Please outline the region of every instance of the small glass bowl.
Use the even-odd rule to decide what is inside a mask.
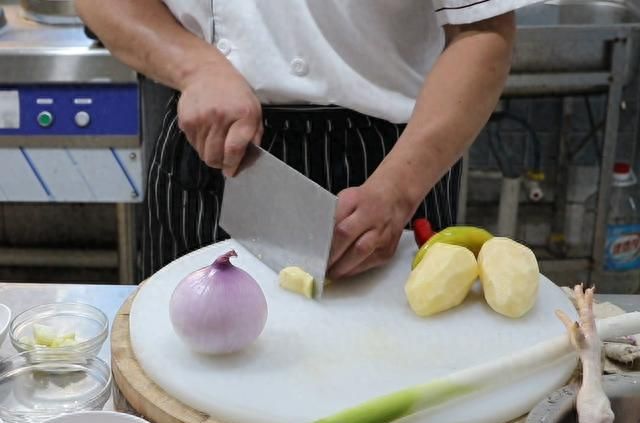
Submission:
[[[109,366],[97,357],[88,358],[84,355],[71,352],[62,357],[62,352],[39,349],[21,353],[0,362],[0,421],[7,423],[38,423],[63,414],[85,411],[101,410],[110,397],[112,378]]]
[[[12,321],[9,334],[12,345],[19,352],[35,350],[53,350],[61,352],[74,352],[81,353],[88,357],[95,356],[99,353],[108,335],[109,323],[107,316],[100,310],[87,304],[75,303],[52,303],[31,308],[16,316]],[[39,324],[48,326],[59,332],[75,332],[77,343],[70,346],[52,347],[33,345],[20,341],[26,338],[33,339],[33,324]]]
[[[5,305],[0,303],[0,347],[4,341],[8,331],[10,324],[12,311]]]

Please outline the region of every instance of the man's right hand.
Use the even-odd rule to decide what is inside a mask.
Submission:
[[[92,0],[75,0],[76,9],[86,24],[97,34],[108,49],[120,60],[132,68],[158,82],[180,91],[182,95],[178,107],[178,123],[202,160],[210,166],[222,169],[227,176],[235,174],[249,142],[259,143],[262,135],[262,113],[260,104],[248,83],[216,47],[196,36],[178,23],[171,12],[161,0],[112,0],[108,1]]]
[[[178,106],[178,124],[203,161],[210,167],[221,169],[225,176],[234,176],[244,155],[247,145],[251,142],[259,145],[263,133],[261,104],[245,79],[229,64],[202,65],[184,81]]]

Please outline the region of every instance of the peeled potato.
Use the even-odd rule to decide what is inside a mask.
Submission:
[[[538,296],[539,274],[538,262],[533,252],[525,246],[507,238],[493,238],[484,244],[478,256],[478,266],[480,279],[483,287],[485,299],[492,309],[499,313],[509,317],[516,318],[523,316],[534,306]]]
[[[405,286],[405,293],[412,309],[418,316],[429,316],[450,309],[462,303],[476,280],[478,276],[478,268],[475,256],[469,249],[460,246],[441,243],[437,243],[430,247],[418,265],[411,273]]]

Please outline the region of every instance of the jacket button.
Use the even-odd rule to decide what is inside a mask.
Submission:
[[[306,61],[301,58],[296,58],[292,60],[291,65],[291,72],[295,75],[299,76],[303,76],[307,75],[309,71],[309,67]]]
[[[226,56],[230,53],[232,49],[231,44],[229,40],[222,38],[224,39],[220,39],[217,43],[217,47],[222,54]]]

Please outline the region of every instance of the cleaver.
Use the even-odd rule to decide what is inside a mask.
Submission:
[[[231,236],[276,273],[288,266],[298,266],[314,277],[314,298],[320,298],[323,289],[333,235],[337,202],[337,197],[263,149],[250,143],[236,176],[226,179],[219,225]]]

